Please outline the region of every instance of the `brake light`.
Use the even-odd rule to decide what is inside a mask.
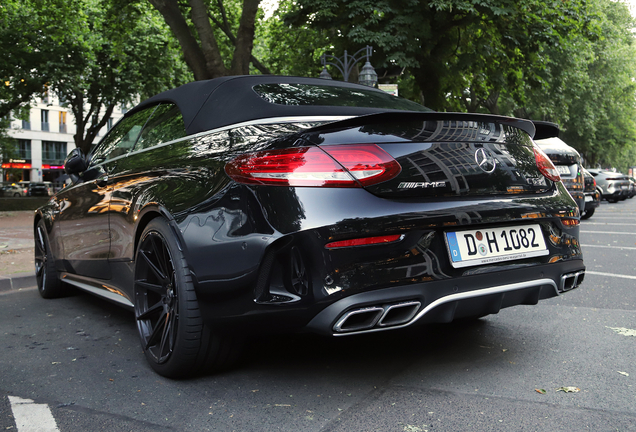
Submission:
[[[367,186],[388,180],[398,175],[402,168],[391,156],[374,144],[363,144],[361,145],[343,145],[319,147],[304,147],[262,151],[239,156],[228,163],[225,168],[226,174],[239,183],[250,184],[288,186],[335,187],[354,187]]]
[[[387,235],[385,236],[381,236],[360,238],[340,241],[332,242],[325,245],[325,248],[330,249],[348,247],[363,246],[395,242],[402,239],[404,235]]]
[[[535,161],[536,165],[540,171],[544,176],[550,180],[557,182],[561,180],[560,176],[556,168],[553,163],[549,158],[537,145],[533,143],[533,149],[535,157]]]

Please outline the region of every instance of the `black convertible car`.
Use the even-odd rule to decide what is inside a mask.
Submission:
[[[65,295],[71,285],[133,309],[146,359],[158,373],[172,378],[218,368],[234,358],[245,335],[261,332],[307,331],[339,337],[484,316],[514,305],[533,304],[579,286],[585,271],[579,240],[579,212],[549,158],[531,141],[536,128],[531,121],[488,115],[433,112],[417,104],[368,87],[319,79],[246,75],[191,83],[148,99],[129,111],[86,157],[75,149],[64,163],[73,183],[56,194],[34,215],[36,275],[40,292],[45,299]]]

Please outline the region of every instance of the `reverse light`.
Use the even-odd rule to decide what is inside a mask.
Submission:
[[[533,143],[533,150],[534,152],[536,165],[540,171],[544,176],[550,180],[557,182],[561,180],[560,176],[556,168],[553,163],[549,158],[537,145]]]
[[[403,235],[396,234],[398,235],[390,235],[370,237],[361,238],[332,242],[325,245],[325,248],[330,249],[361,246],[373,245],[396,242],[402,239]]]
[[[248,184],[288,186],[335,187],[354,187],[367,186],[388,180],[398,175],[402,168],[393,158],[375,144],[338,145],[319,147],[302,147],[262,151],[239,156],[228,163],[225,168],[226,174],[239,183]]]

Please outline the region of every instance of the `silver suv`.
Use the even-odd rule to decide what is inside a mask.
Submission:
[[[628,177],[622,173],[597,169],[587,169],[593,175],[603,199],[605,199],[609,202],[616,202],[619,200],[623,200],[629,197],[630,189],[630,182]]]

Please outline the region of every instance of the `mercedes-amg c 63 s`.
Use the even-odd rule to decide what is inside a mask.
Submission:
[[[534,125],[531,121],[491,115],[433,112],[422,106],[369,87],[318,79],[268,76],[240,76],[191,83],[150,98],[128,112],[86,156],[74,149],[64,163],[72,182],[34,214],[36,276],[43,298],[63,296],[72,286],[132,309],[146,359],[161,376],[179,377],[217,368],[234,358],[244,336],[261,332],[309,331],[338,338],[498,313],[501,308],[538,302],[579,286],[585,271],[579,240],[579,212],[549,158],[533,143]]]

